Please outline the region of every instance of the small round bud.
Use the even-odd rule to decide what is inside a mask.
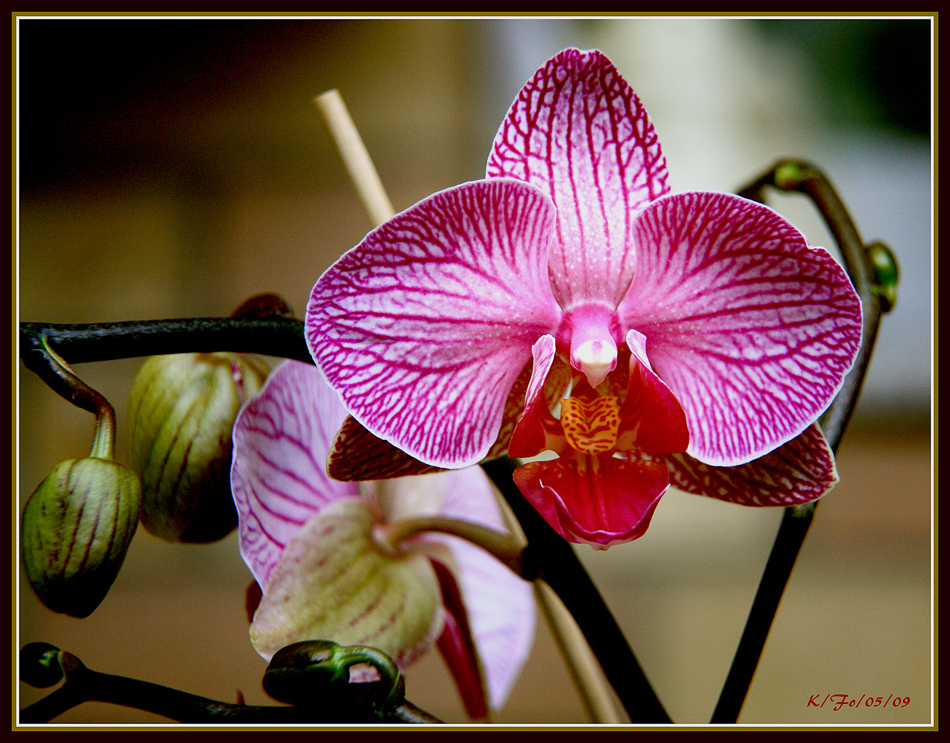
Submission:
[[[264,691],[273,698],[289,704],[304,705],[319,699],[328,700],[334,699],[342,703],[358,702],[377,708],[398,704],[404,699],[405,682],[396,665],[389,656],[375,648],[364,646],[343,646],[328,640],[309,640],[291,644],[277,651],[268,665],[263,680]]]
[[[19,655],[20,665],[20,680],[36,688],[47,688],[56,684],[64,678],[65,674],[61,662],[61,651],[56,647],[46,642],[36,642],[25,645],[21,650]]]
[[[149,532],[169,541],[204,543],[221,539],[236,527],[237,516],[230,490],[229,475],[234,421],[243,402],[258,392],[268,372],[266,365],[256,358],[234,353],[192,353],[151,357],[140,369],[131,387],[129,412],[132,441],[132,466],[140,474],[143,493],[142,524]]]
[[[876,279],[876,285],[874,290],[881,298],[883,312],[889,312],[895,307],[897,296],[897,287],[899,279],[899,268],[895,257],[889,246],[881,242],[877,241],[869,244],[866,248]]]
[[[340,660],[346,660],[344,649],[334,641],[312,640],[292,644],[275,653],[266,670],[263,680],[264,690],[273,698],[289,704],[303,704],[310,700],[317,699],[335,685],[348,682],[349,667]]]
[[[28,578],[41,601],[52,610],[81,618],[90,615],[105,597],[120,569],[137,525],[141,503],[141,491],[138,477],[129,469],[114,461],[90,457],[60,461],[32,494],[25,507],[22,519],[22,554]]]

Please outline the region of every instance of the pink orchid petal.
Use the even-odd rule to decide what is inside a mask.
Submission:
[[[648,338],[650,362],[684,408],[689,426],[691,456],[711,465],[732,466],[753,460],[800,434],[828,406],[852,364],[861,339],[861,305],[844,271],[825,250],[808,246],[802,234],[770,208],[729,194],[687,193],[662,198],[646,207],[637,217],[634,227],[638,248],[636,276],[618,313],[624,326],[637,329]]]
[[[680,453],[686,450],[689,444],[689,432],[684,410],[669,388],[652,369],[646,354],[646,338],[636,330],[630,330],[627,335],[627,344],[631,351],[630,373],[626,398],[620,412],[622,430],[616,447],[618,451],[635,447],[652,454]]]
[[[346,416],[327,459],[327,471],[331,478],[344,481],[359,481],[389,479],[441,471],[442,468],[431,466],[413,458],[392,444],[375,436],[351,416]],[[531,376],[532,366],[526,365],[514,384],[506,403],[497,439],[485,455],[484,460],[494,459],[505,455],[513,432],[523,409],[526,391]]]
[[[535,629],[535,598],[532,584],[515,575],[509,568],[478,547],[459,539],[446,537],[443,541],[452,552],[459,582],[468,612],[468,617],[479,653],[492,709],[500,709],[507,699],[532,647]],[[479,469],[447,472],[449,483],[441,509],[442,516],[476,523],[505,533],[509,532],[498,498],[488,477]]]
[[[666,164],[655,131],[638,97],[602,52],[568,49],[555,56],[528,81],[511,107],[496,136],[487,167],[488,177],[512,177],[534,184],[551,196],[558,209],[557,240],[550,257],[551,278],[555,295],[564,309],[584,300],[601,300],[614,307],[620,302],[633,275],[635,263],[634,245],[631,239],[631,221],[638,208],[668,192]]]
[[[452,569],[461,591],[488,691],[491,708],[498,709],[503,706],[532,646],[535,626],[535,604],[532,584],[518,577],[494,557],[471,543],[445,534],[427,533],[419,539],[438,548],[436,558]],[[404,478],[375,484],[380,509],[387,522],[422,516],[438,516],[474,523],[501,532],[509,533],[499,502],[492,485],[480,468],[466,468],[412,478]]]
[[[525,365],[513,386],[506,402],[502,418],[502,422],[496,442],[485,455],[485,460],[489,460],[504,456],[508,453],[509,444],[523,412],[528,388],[533,374],[533,359]]]
[[[606,455],[586,457],[586,472],[581,472],[577,462],[563,458],[529,463],[515,470],[514,479],[520,490],[551,526],[568,541],[588,545],[602,550],[614,545],[635,540],[645,533],[656,507],[669,486],[669,474],[665,464],[646,461],[626,461]]]
[[[803,504],[819,499],[832,489],[839,480],[833,454],[818,425],[814,424],[797,437],[753,462],[733,467],[713,467],[702,463],[686,455],[677,455],[655,458],[670,466],[671,484],[680,490],[747,506],[790,506]]]
[[[541,192],[519,181],[500,179],[463,184],[427,198],[370,233],[359,246],[348,252],[319,279],[311,295],[305,324],[309,349],[332,387],[341,395],[351,414],[374,435],[391,442],[419,460],[438,467],[462,467],[479,461],[496,441],[509,392],[530,357],[530,348],[537,338],[556,327],[560,316],[547,276],[547,253],[554,227],[554,206]]]
[[[533,364],[531,377],[526,390],[523,412],[514,430],[508,449],[509,457],[531,457],[537,455],[546,448],[546,434],[542,423],[545,401],[542,393],[546,379],[556,355],[555,338],[550,335],[544,335],[532,347]]]
[[[384,651],[403,669],[434,644],[442,629],[444,619],[438,582],[428,557],[407,553],[396,559],[382,550],[372,535],[377,520],[371,502],[349,498],[330,503],[313,516],[287,545],[271,575],[250,629],[252,644],[265,659],[287,644],[310,639],[326,639],[345,645],[367,645]]]
[[[259,394],[244,406],[234,423],[231,486],[239,518],[239,534],[241,554],[258,583],[266,588],[271,573],[284,549],[308,519],[335,499],[358,497],[359,491],[356,483],[341,483],[330,479],[325,472],[326,454],[346,413],[336,395],[325,385],[316,367],[301,362],[284,361],[271,373]]]
[[[535,602],[532,584],[514,575],[509,568],[479,547],[458,538],[442,534],[429,533],[420,538],[449,552],[439,558],[453,570],[462,594],[489,695],[490,706],[496,710],[502,707],[527,658],[533,642],[535,626]],[[420,516],[438,516],[474,523],[501,532],[509,532],[496,494],[490,481],[480,468],[467,468],[376,484],[380,507],[387,521]]]
[[[491,707],[496,710],[503,707],[525,663],[533,645],[536,621],[534,591],[532,584],[515,575],[512,571],[482,549],[460,539],[445,537],[442,541],[450,550],[454,559],[453,564],[468,614],[468,618],[480,659]]]
[[[478,720],[488,717],[488,700],[480,662],[469,622],[466,606],[452,571],[436,559],[432,563],[440,586],[445,615],[445,623],[437,645],[453,677],[469,717]]]

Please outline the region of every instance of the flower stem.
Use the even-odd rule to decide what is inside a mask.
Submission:
[[[824,220],[837,244],[845,267],[862,302],[863,318],[862,342],[853,367],[837,396],[819,421],[833,452],[837,450],[845,428],[854,410],[873,349],[882,314],[892,308],[896,267],[889,286],[883,287],[874,269],[871,252],[889,249],[879,243],[864,244],[852,219],[831,183],[819,169],[804,161],[786,160],[780,162],[738,194],[762,202],[766,188],[801,192],[811,199]],[[739,716],[782,596],[818,505],[814,503],[786,508],[732,664],[711,719],[712,723],[734,723]]]
[[[40,341],[41,349],[40,353],[44,363],[44,367],[61,388],[61,393],[76,405],[96,415],[96,426],[93,444],[89,456],[100,459],[113,460],[115,452],[115,436],[116,418],[114,409],[105,397],[81,380],[66,361],[50,346],[45,335]]]
[[[20,356],[31,370],[31,362],[41,350],[44,341],[71,364],[175,353],[233,351],[275,356],[310,362],[312,357],[306,345],[303,321],[280,316],[256,317],[245,317],[172,319],[72,325],[41,323],[20,323]]]
[[[625,721],[618,709],[599,664],[573,617],[559,600],[549,585],[540,580],[534,582],[535,594],[555,639],[560,648],[588,714],[596,724],[620,724]]]
[[[393,208],[357,129],[339,92],[333,89],[318,96],[315,101],[324,123],[338,151],[367,214],[374,227],[390,219],[394,213]]]
[[[42,671],[48,678],[38,686],[47,686],[65,677],[64,684],[44,698],[20,711],[20,724],[44,723],[85,702],[104,702],[146,711],[183,723],[247,724],[377,723],[382,722],[409,723],[438,723],[442,722],[406,700],[381,714],[360,705],[344,705],[336,695],[330,701],[315,697],[311,703],[288,706],[249,705],[225,703],[144,681],[90,670],[76,656],[40,643],[34,643],[21,649],[21,677],[29,683],[38,657],[32,646],[42,646],[46,668]]]
[[[87,395],[77,395],[75,385],[52,358],[51,352],[64,363],[96,362],[144,356],[178,353],[228,351],[254,353],[298,360],[312,363],[312,358],[306,345],[302,321],[290,318],[273,316],[264,318],[246,317],[178,319],[71,325],[42,323],[21,323],[19,327],[19,352],[25,366],[39,376],[55,391],[73,404],[95,413],[99,410]]]
[[[404,540],[425,532],[437,532],[456,536],[480,547],[506,565],[516,574],[520,576],[522,571],[521,560],[522,548],[510,534],[505,534],[474,523],[442,517],[420,517],[400,520],[383,525],[379,529],[379,536],[387,544],[394,547]]]

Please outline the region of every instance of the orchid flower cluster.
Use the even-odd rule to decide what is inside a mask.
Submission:
[[[513,479],[525,498],[563,539],[600,550],[641,538],[669,487],[749,506],[789,506],[818,500],[838,481],[832,452],[816,421],[841,387],[862,342],[862,305],[843,268],[776,212],[759,203],[726,193],[673,193],[659,140],[639,98],[602,52],[565,49],[541,67],[520,91],[493,139],[485,177],[435,193],[377,227],[320,276],[311,293],[303,326],[314,365],[288,360],[250,387],[234,423],[230,487],[237,510],[241,553],[254,578],[250,635],[255,650],[266,659],[295,642],[317,639],[379,648],[403,668],[434,646],[444,655],[472,719],[484,719],[504,703],[532,646],[535,616],[533,587],[506,564],[505,547],[517,539],[480,464],[506,455],[521,461]]]
[[[319,370],[282,366],[237,419],[232,486],[239,509],[242,551],[264,595],[251,629],[256,648],[265,655],[295,639],[324,635],[379,644],[401,662],[467,623],[450,597],[460,595],[470,611],[475,662],[452,667],[485,668],[491,704],[501,703],[530,641],[530,596],[500,565],[476,551],[459,552],[459,540],[433,536],[396,546],[379,537],[396,512],[449,514],[502,529],[492,496],[471,466],[502,454],[531,460],[515,471],[516,484],[553,529],[570,541],[603,549],[641,537],[669,486],[747,505],[792,505],[818,499],[837,482],[833,456],[815,421],[841,386],[861,341],[861,304],[844,272],[827,251],[809,246],[802,234],[769,207],[724,193],[671,193],[665,160],[651,122],[633,90],[602,53],[567,49],[543,65],[519,93],[495,137],[484,178],[435,193],[378,227],[323,274],[311,293],[305,320],[307,343]],[[405,482],[391,477],[445,471]],[[375,480],[372,488],[351,481]]]

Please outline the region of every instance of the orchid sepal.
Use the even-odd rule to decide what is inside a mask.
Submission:
[[[557,239],[551,250],[551,279],[554,292],[562,308],[589,301],[615,306],[623,297],[635,269],[634,245],[629,236],[630,219],[641,207],[669,191],[667,166],[655,130],[640,99],[607,57],[597,50],[566,49],[551,59],[527,81],[510,108],[494,139],[486,170],[488,178],[513,177],[534,185],[550,196],[557,208]]]
[[[839,481],[834,455],[817,422],[792,440],[750,463],[729,467],[716,467],[705,464],[685,454],[651,457],[652,460],[666,464],[670,469],[672,486],[682,491],[748,506],[769,507],[790,507],[816,501],[828,493]]]
[[[329,639],[345,645],[365,645],[378,648],[393,658],[402,669],[433,645],[442,630],[444,615],[438,600],[438,581],[428,560],[422,555],[406,555],[396,559],[384,552],[373,538],[374,515],[369,505],[361,499],[346,498],[327,505],[306,524],[286,547],[270,576],[250,629],[252,644],[263,657],[268,658],[281,648],[302,639]]]
[[[446,609],[434,562],[449,566],[461,590],[492,708],[503,705],[533,641],[534,609],[532,588],[508,567],[517,554],[501,532],[506,531],[496,495],[481,469],[470,468],[361,484],[339,482],[314,474],[333,442],[332,431],[346,419],[345,409],[314,366],[288,360],[275,369],[259,394],[244,406],[235,425],[235,449],[231,481],[240,518],[241,551],[263,594],[259,601],[253,598],[252,638],[257,650],[265,655],[281,645],[315,636],[354,645],[375,645],[404,666],[436,644],[446,627]],[[455,529],[493,550],[492,554],[455,536],[419,531],[418,524]]]

